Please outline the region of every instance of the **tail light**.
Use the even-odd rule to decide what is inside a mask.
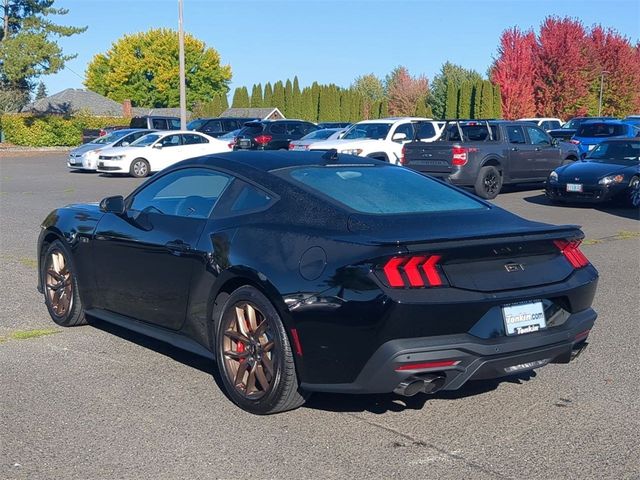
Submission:
[[[107,133],[104,129],[100,129],[99,132],[99,137],[105,136]]]
[[[255,142],[263,146],[267,144],[272,140],[272,136],[270,135],[259,135],[254,138]]]
[[[293,143],[289,143],[288,150],[292,150],[294,149],[294,145]]]
[[[404,144],[401,151],[400,163],[401,165],[405,165],[407,164],[406,159],[406,147]]]
[[[393,288],[409,288],[436,287],[444,285],[444,281],[438,265],[441,258],[439,255],[426,256],[392,257],[383,267],[383,272],[388,285]]]
[[[579,246],[581,242],[580,240],[573,240],[569,241],[565,240],[555,240],[554,244],[561,252],[569,262],[575,269],[583,268],[589,264],[589,261],[584,254],[580,251]]]
[[[468,156],[469,148],[454,146],[452,150],[452,164],[456,166],[461,166],[465,165],[468,161]]]
[[[228,143],[228,147],[231,149],[233,149],[237,143],[238,138],[236,137],[235,137],[230,141],[232,142]]]
[[[568,141],[573,144],[578,145],[580,144],[580,141],[577,140],[572,138]]]

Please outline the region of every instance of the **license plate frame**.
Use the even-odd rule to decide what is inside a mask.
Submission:
[[[583,184],[568,183],[567,185],[566,183],[566,190],[567,192],[576,193],[582,193],[583,191]]]
[[[516,303],[502,306],[502,313],[506,336],[518,336],[543,330],[547,328],[543,302],[539,300]]]

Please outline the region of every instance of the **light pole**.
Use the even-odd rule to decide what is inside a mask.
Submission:
[[[182,130],[186,130],[186,97],[185,64],[184,39],[183,20],[183,0],[178,0],[178,7],[179,13],[178,17],[179,29],[179,72],[180,94],[180,121]]]
[[[603,70],[600,75],[600,88],[599,103],[598,116],[601,116],[602,107],[603,87],[604,75],[610,73],[607,71]]]

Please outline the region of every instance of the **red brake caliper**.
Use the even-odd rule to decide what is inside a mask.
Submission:
[[[238,343],[237,341],[237,349],[238,353],[241,353],[245,351],[245,347],[243,343],[239,341]],[[240,358],[240,362],[241,364],[244,360],[244,358]]]

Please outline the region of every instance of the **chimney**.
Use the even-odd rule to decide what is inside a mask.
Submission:
[[[133,116],[132,113],[132,104],[130,99],[125,99],[122,104],[122,107],[123,117],[127,118],[131,118]]]

